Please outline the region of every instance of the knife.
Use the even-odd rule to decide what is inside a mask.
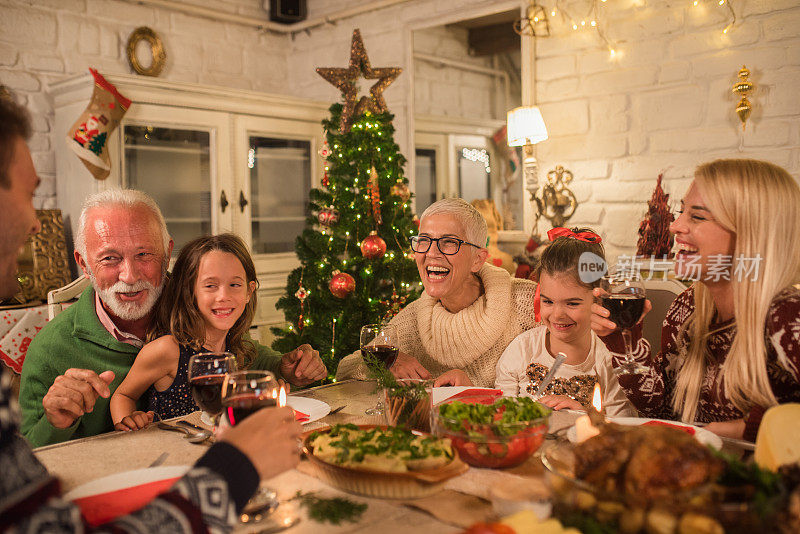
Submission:
[[[567,356],[562,352],[559,352],[553,364],[548,372],[542,380],[533,396],[533,400],[537,400],[544,395],[543,394],[547,387],[554,377],[557,371],[566,359]]]

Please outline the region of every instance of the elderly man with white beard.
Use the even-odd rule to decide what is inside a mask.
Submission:
[[[154,309],[166,281],[168,264],[173,245],[160,210],[153,200],[142,192],[131,190],[107,190],[91,196],[85,201],[75,239],[75,260],[93,284],[83,292],[78,301],[49,323],[35,338],[29,347],[23,367],[20,394],[20,404],[23,416],[21,431],[34,447],[85,437],[114,430],[109,410],[110,396],[126,376],[143,343],[154,314]],[[327,372],[317,352],[306,344],[283,356],[256,343],[258,355],[250,367],[269,370],[295,386],[304,386],[324,377]]]

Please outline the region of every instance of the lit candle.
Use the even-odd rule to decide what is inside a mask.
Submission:
[[[286,394],[284,386],[280,386],[280,391],[278,397],[278,407],[282,407],[286,406]]]
[[[592,407],[587,415],[580,416],[575,423],[576,439],[579,443],[599,434],[600,430],[594,423],[602,421],[602,398],[600,388],[598,383],[596,383],[594,389],[592,403]]]

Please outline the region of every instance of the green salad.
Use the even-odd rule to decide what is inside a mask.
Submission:
[[[449,430],[477,436],[484,435],[489,431],[498,436],[511,436],[519,432],[521,425],[548,416],[551,410],[527,397],[514,398],[510,397],[502,397],[491,404],[471,403],[456,401],[440,405],[439,410],[440,423]]]

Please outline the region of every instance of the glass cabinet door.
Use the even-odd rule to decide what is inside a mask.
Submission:
[[[311,142],[307,140],[296,140],[273,137],[250,135],[249,140],[248,160],[251,215],[251,245],[253,254],[267,254],[293,252],[295,239],[303,230],[308,212],[309,193],[311,186]]]
[[[459,196],[470,202],[476,199],[492,199],[490,183],[491,171],[489,161],[489,155],[484,148],[474,147],[458,147],[457,152],[458,162]]]
[[[125,124],[123,128],[123,143],[124,161],[123,186],[144,191],[153,197],[161,209],[174,242],[173,256],[177,253],[184,244],[198,236],[212,233],[211,180],[211,135],[209,131],[131,124]]]
[[[436,171],[437,165],[437,153],[436,149],[420,148],[415,149],[415,174],[416,196],[415,211],[418,216],[421,216],[425,209],[437,200],[437,175]]]

